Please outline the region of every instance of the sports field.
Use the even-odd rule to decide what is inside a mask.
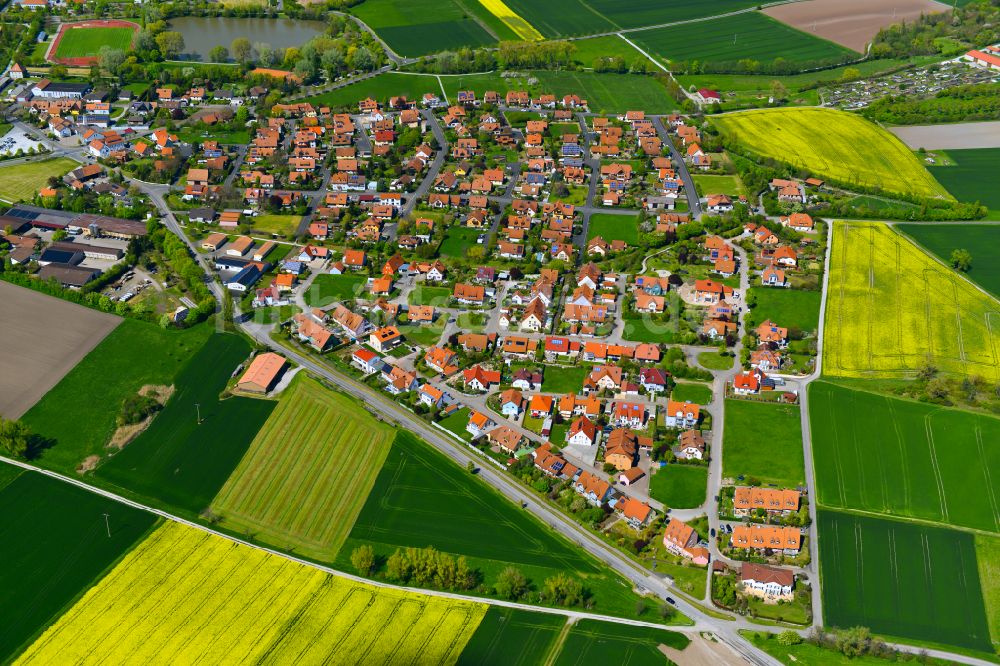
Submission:
[[[279,404],[258,433],[249,450],[211,505],[212,511],[223,518],[221,525],[236,532],[254,534],[254,539],[315,559],[330,561],[336,556],[372,486],[391,444],[394,429],[377,421],[352,399],[323,387],[315,380],[299,375],[281,395]]]
[[[175,380],[175,393],[162,411],[139,437],[97,469],[97,476],[120,487],[164,502],[192,513],[199,513],[208,507],[246,452],[254,438],[276,405],[274,401],[241,397],[219,398],[230,376],[239,364],[247,359],[251,350],[249,343],[242,337],[232,334],[217,333],[193,356]]]
[[[323,307],[335,302],[355,298],[364,291],[368,275],[359,273],[346,273],[341,275],[329,274],[321,274],[316,277],[303,296],[307,305],[314,307]]]
[[[134,550],[34,643],[18,662],[23,664],[78,663],[194,663],[198,661],[245,663],[320,663],[336,654],[343,663],[450,663],[456,659],[486,612],[487,605],[436,598],[357,583],[176,523],[166,523]]]
[[[411,2],[401,3],[390,0],[366,0],[350,10],[369,26],[399,54],[405,56],[418,56],[466,46],[471,47],[485,46],[496,41],[480,24],[468,15],[468,11],[455,0],[415,0]],[[473,4],[478,0],[462,0]]]
[[[804,483],[804,458],[802,440],[800,411],[798,405],[790,405],[731,399],[725,401],[725,420],[723,453],[723,477],[754,479],[763,484],[772,484],[785,488],[794,488]]]
[[[858,58],[859,54],[838,45],[792,28],[759,12],[749,12],[695,24],[694,28],[685,24],[632,33],[629,37],[646,50],[666,61],[735,62],[746,58],[768,63],[780,58],[793,63],[837,63]]]
[[[5,663],[26,643],[57,617],[62,608],[85,590],[111,565],[148,531],[156,521],[155,516],[107,499],[101,496],[34,472],[23,472],[5,463],[0,463],[0,568],[0,606],[4,620],[0,628],[0,661]],[[109,539],[104,518],[106,512],[111,532]]]
[[[126,318],[33,406],[22,418],[32,431],[54,441],[54,445],[44,450],[39,464],[71,475],[86,456],[106,454],[105,446],[116,429],[115,420],[126,397],[133,395],[144,385],[171,385],[181,369],[205,343],[212,331],[211,325],[204,324],[181,330],[165,330],[156,325]]]
[[[824,372],[829,375],[852,377],[909,377],[930,362],[942,372],[954,375],[978,375],[992,381],[1000,378],[1000,335],[991,328],[999,322],[1000,305],[950,269],[935,261],[906,238],[884,224],[863,222],[836,223],[833,234],[824,345]]]
[[[620,215],[595,213],[590,216],[587,238],[588,240],[600,236],[609,243],[614,240],[622,240],[634,247],[638,242],[638,223],[639,219],[637,215]]]
[[[848,388],[820,380],[809,385],[809,405],[819,502],[825,507],[854,509],[917,518],[1000,533],[1000,490],[993,476],[1000,467],[1000,450],[992,444],[1000,440],[1000,419],[957,409],[949,409]]]
[[[983,224],[963,224],[954,222],[943,224],[897,224],[896,228],[914,240],[919,245],[945,263],[950,264],[952,250],[968,250],[972,257],[972,268],[964,275],[997,298],[1000,298],[1000,243],[996,243],[1000,236],[1000,226]]]
[[[557,666],[587,666],[593,664],[619,664],[623,666],[639,666],[664,664],[665,657],[658,646],[665,645],[682,651],[691,642],[685,635],[648,627],[625,625],[614,625],[600,621],[584,619],[574,624],[567,635],[563,648],[554,663]]]
[[[458,661],[459,666],[479,666],[485,664],[502,664],[506,666],[530,666],[540,663],[542,658],[550,652],[566,621],[564,616],[494,606],[490,606],[475,632],[467,643]]]
[[[750,311],[750,326],[755,327],[764,321],[770,320],[782,327],[798,329],[805,332],[814,331],[818,328],[819,315],[823,292],[794,289],[783,289],[763,287],[752,287],[750,293],[756,304]]]
[[[60,39],[53,55],[55,59],[70,58],[92,57],[98,55],[102,47],[106,46],[128,52],[135,32],[133,28],[125,27],[77,27],[67,26],[63,31]]]
[[[948,150],[947,155],[956,164],[952,166],[930,166],[929,171],[957,200],[971,202],[980,202],[990,210],[990,219],[1000,219],[1000,188],[996,188],[996,180],[990,176],[1000,171],[1000,148],[982,148],[980,149]]]
[[[33,199],[39,189],[46,187],[50,177],[61,177],[80,164],[67,158],[55,158],[34,162],[26,162],[14,165],[0,167],[0,200],[12,203]]]
[[[673,509],[686,509],[699,507],[705,502],[708,473],[707,467],[692,465],[673,464],[661,468],[650,476],[649,485],[649,493],[652,498],[661,502],[666,506]]]
[[[777,160],[805,170],[815,176],[835,182],[847,188],[858,187],[918,197],[950,197],[947,191],[934,179],[915,155],[891,133],[857,115],[831,109],[809,108],[787,108],[783,109],[763,109],[730,114],[712,119],[714,124],[736,151]]]
[[[878,633],[991,652],[992,648],[977,566],[974,539],[971,533],[820,509],[818,516],[820,559],[825,625],[842,627],[865,626]]]

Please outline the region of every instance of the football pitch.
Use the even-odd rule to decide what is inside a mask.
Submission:
[[[97,56],[103,46],[125,51],[129,50],[135,30],[128,27],[68,27],[63,32],[54,54],[54,58],[73,58]]]

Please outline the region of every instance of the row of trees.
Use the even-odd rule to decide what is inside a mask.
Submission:
[[[916,55],[948,55],[961,53],[970,46],[982,46],[1000,41],[1000,0],[977,0],[961,6],[957,6],[946,12],[923,14],[914,21],[900,23],[881,29],[874,39],[870,54],[877,58],[900,58]]]

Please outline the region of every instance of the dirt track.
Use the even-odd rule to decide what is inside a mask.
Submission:
[[[0,415],[9,418],[18,418],[32,406],[89,352],[122,321],[116,316],[103,313],[4,282],[0,282]],[[79,396],[82,401],[88,396]]]
[[[807,33],[829,40],[864,54],[868,44],[883,27],[904,21],[911,21],[924,14],[948,11],[950,6],[932,0],[806,0],[764,9],[764,13]]]

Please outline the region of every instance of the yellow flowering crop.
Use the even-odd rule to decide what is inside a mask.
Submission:
[[[823,374],[851,377],[906,377],[929,364],[948,374],[977,375],[992,380],[1000,379],[1000,304],[950,269],[933,259],[904,236],[882,223],[839,222],[834,227],[824,337]]]
[[[544,39],[543,35],[527,21],[511,9],[501,0],[479,0],[480,4],[482,5],[507,26],[524,41],[539,41]]]
[[[32,645],[16,663],[145,664],[238,663],[330,663],[339,664],[454,663],[486,612],[485,604],[448,600],[357,583],[176,523],[166,523],[128,555]]]

